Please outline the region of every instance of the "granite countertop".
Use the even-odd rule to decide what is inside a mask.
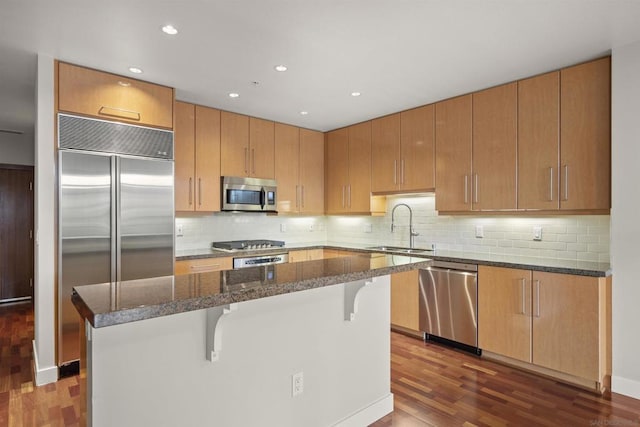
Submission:
[[[361,252],[353,256],[249,268],[154,278],[80,286],[73,289],[72,301],[81,316],[97,328],[110,326],[168,315],[317,288],[410,270],[427,267],[432,263],[429,259],[379,253]]]
[[[443,261],[462,262],[484,265],[568,274],[597,277],[605,277],[612,274],[610,263],[527,256],[481,253],[441,250],[412,254],[412,257],[420,257]],[[349,250],[358,253],[372,253],[376,251],[368,248],[370,246],[338,243],[329,243],[325,244],[311,243],[307,244],[301,243],[289,245],[283,248],[246,251],[228,251],[208,249],[199,249],[180,251],[176,251],[176,260],[183,260],[216,257],[222,257],[280,253],[296,250],[322,248],[326,249]],[[395,254],[403,254],[399,252],[385,252]]]

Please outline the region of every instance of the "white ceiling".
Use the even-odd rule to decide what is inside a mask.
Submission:
[[[174,87],[178,99],[324,131],[565,66],[607,54],[614,47],[640,40],[640,1],[634,0],[167,0],[113,0],[100,2],[88,0],[0,0],[0,129],[31,130],[34,120],[34,99],[37,52],[74,63],[126,75],[130,66],[143,68],[142,79]],[[170,22],[181,31],[174,38],[161,32],[160,27]],[[278,73],[272,68],[279,63],[289,66],[288,72]],[[239,92],[240,98],[229,99],[228,92]],[[356,99],[349,94],[358,90],[363,94]],[[310,112],[306,117],[298,113],[303,110]]]

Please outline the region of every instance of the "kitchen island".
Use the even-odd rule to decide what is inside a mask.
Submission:
[[[389,304],[389,274],[429,266],[429,259],[371,253],[356,256],[197,274],[82,286],[75,289],[72,301],[86,322],[88,426],[193,426],[210,425],[233,426],[267,425],[290,426],[365,426],[393,410],[393,397],[390,391]]]

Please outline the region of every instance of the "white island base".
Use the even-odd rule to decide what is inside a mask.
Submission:
[[[87,369],[88,425],[93,427],[160,426],[220,426],[225,427],[276,426],[280,427],[343,426],[365,426],[393,411],[393,396],[390,391],[390,276],[381,276],[373,279],[318,288],[232,304],[219,320],[214,309],[204,309],[101,328],[93,328],[87,323]],[[302,372],[301,393],[293,397],[294,375]]]

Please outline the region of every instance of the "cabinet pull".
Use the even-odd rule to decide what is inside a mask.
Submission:
[[[348,193],[348,197],[347,199],[348,203],[348,207],[351,208],[351,186],[352,185],[348,184],[348,189],[347,187]]]
[[[535,280],[536,286],[536,313],[535,317],[540,317],[540,282],[539,280]]]
[[[342,188],[342,208],[345,208],[345,187],[347,187],[343,185]]]
[[[563,201],[568,201],[568,175],[569,177],[568,165],[564,165],[564,186],[563,184],[564,192]]]
[[[249,175],[248,174],[248,149],[246,146],[244,149],[244,168],[245,174]]]
[[[522,309],[520,314],[526,315],[526,298],[525,294],[526,290],[525,289],[526,284],[526,280],[527,279],[524,278],[520,279],[521,283],[521,305]]]
[[[464,204],[468,204],[468,175],[464,175]]]
[[[252,172],[255,176],[256,171],[255,168],[255,149],[253,149],[251,150],[252,162]]]
[[[553,167],[549,167],[549,171],[550,173],[549,177],[550,185],[549,201],[553,201]]]
[[[297,184],[295,187],[295,193],[296,201],[295,205],[297,209],[299,206],[299,187]]]
[[[191,176],[189,179],[189,192],[188,201],[190,207],[192,205],[193,195],[193,179]]]
[[[140,121],[141,119],[141,114],[136,111],[107,106],[101,106],[98,112],[98,114],[107,116],[123,118],[131,120]],[[113,110],[113,112],[109,112],[108,110]]]
[[[401,161],[400,184],[404,184],[405,180],[405,175],[404,177],[405,171],[405,161],[403,158]]]
[[[197,195],[198,199],[198,205],[201,206],[202,206],[202,195],[201,182],[201,178],[198,178],[198,191]]]
[[[393,184],[396,185],[397,185],[397,160],[394,160],[393,178]]]
[[[478,204],[478,174],[476,173],[474,177],[475,179],[475,184],[474,199],[474,203]]]
[[[304,208],[304,198],[305,200],[304,193],[304,185],[302,185],[301,188],[301,207]]]

